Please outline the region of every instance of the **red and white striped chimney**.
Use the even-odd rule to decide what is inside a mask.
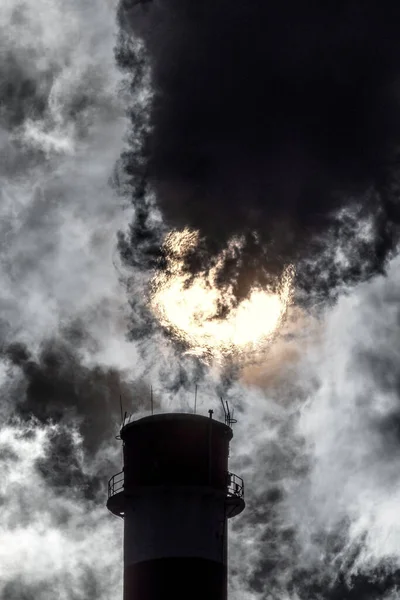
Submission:
[[[228,472],[229,443],[233,434],[228,425],[212,419],[212,410],[208,418],[200,415],[176,413],[162,414],[143,418],[124,425],[121,430],[124,452],[124,469],[110,480],[107,507],[113,513],[124,518],[124,600],[227,600],[227,520],[244,510],[243,483],[240,478]]]

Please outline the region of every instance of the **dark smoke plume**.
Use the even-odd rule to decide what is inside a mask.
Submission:
[[[400,6],[388,0],[317,1],[211,0],[156,0],[144,3],[121,0],[119,15],[122,31],[117,57],[121,66],[133,74],[133,89],[143,64],[143,50],[127,42],[129,31],[143,39],[151,72],[152,99],[148,102],[147,127],[143,127],[143,112],[131,111],[136,141],[122,159],[133,188],[134,203],[143,208],[144,191],[153,191],[168,227],[199,229],[203,238],[202,250],[187,260],[191,273],[212,266],[214,258],[232,236],[242,236],[245,242],[242,254],[226,263],[221,279],[235,282],[237,297],[244,296],[255,282],[271,284],[287,264],[298,265],[299,283],[306,287],[323,271],[322,287],[330,288],[343,278],[353,280],[383,269],[386,259],[395,246],[400,215],[395,183],[400,136],[399,85],[400,65]],[[339,271],[332,263],[336,234],[355,241],[351,261]],[[337,212],[344,208],[370,226],[369,242],[355,240],[354,228],[348,232]],[[309,266],[322,254],[329,256],[316,269]]]
[[[116,429],[120,413],[119,400],[120,394],[127,397],[127,385],[121,381],[120,373],[112,369],[104,369],[100,367],[89,368],[82,365],[81,358],[66,341],[54,339],[43,342],[37,358],[22,344],[17,343],[9,345],[5,350],[5,356],[9,363],[18,368],[22,376],[20,382],[23,391],[16,400],[16,409],[21,416],[27,418],[34,417],[42,423],[63,421],[70,425],[75,419],[81,427],[87,449],[94,450],[104,440],[112,436]]]
[[[79,489],[86,497],[91,498],[104,483],[115,466],[103,459],[103,468],[90,475],[83,472],[81,463],[76,453],[76,431],[82,438],[82,447],[86,458],[93,462],[97,452],[115,436],[121,423],[121,398],[124,410],[131,414],[143,408],[148,396],[148,391],[141,383],[126,381],[121,373],[115,369],[98,366],[88,367],[84,363],[77,333],[72,331],[64,331],[64,337],[44,340],[37,356],[22,343],[13,343],[3,348],[2,357],[11,370],[10,377],[9,396],[13,399],[14,416],[25,422],[34,421],[39,426],[53,424],[58,426],[49,436],[49,448],[46,456],[37,462],[37,467],[44,478],[52,487],[66,491]]]

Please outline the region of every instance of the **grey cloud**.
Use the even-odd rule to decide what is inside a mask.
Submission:
[[[0,594],[2,598],[72,599],[105,598],[121,593],[118,567],[120,559],[120,526],[105,510],[107,478],[119,468],[119,443],[114,439],[120,420],[119,394],[123,395],[126,410],[135,410],[144,394],[140,384],[130,384],[136,351],[124,338],[128,316],[125,288],[113,263],[117,233],[128,216],[109,182],[121,145],[125,123],[123,98],[118,94],[121,78],[114,64],[115,7],[109,2],[92,3],[26,2],[1,2],[0,10],[0,85],[2,100],[0,112],[0,348],[1,429],[0,440],[2,462],[0,543],[1,551]]]
[[[231,547],[232,593],[235,600],[248,595],[252,598],[384,598],[396,595],[400,576],[400,522],[397,509],[399,498],[399,441],[398,428],[399,390],[397,373],[399,329],[399,258],[391,260],[387,276],[380,276],[343,294],[333,307],[327,307],[316,323],[318,333],[307,346],[303,344],[294,363],[283,375],[281,380],[261,390],[250,384],[233,392],[232,399],[238,406],[237,440],[233,445],[233,470],[245,477],[247,492],[247,509],[232,526]],[[263,367],[268,374],[268,357]]]
[[[119,523],[104,511],[101,503],[72,494],[79,486],[74,482],[70,482],[71,487],[69,495],[50,485],[40,467],[47,452],[51,450],[52,438],[60,430],[55,426],[43,426],[32,422],[28,425],[19,423],[9,426],[3,425],[0,435],[0,449],[7,447],[12,449],[13,456],[8,458],[9,472],[2,479],[1,485],[2,503],[2,520],[0,528],[2,571],[0,577],[0,593],[3,598],[25,597],[46,600],[55,596],[62,599],[107,598],[114,593],[121,593],[118,569],[120,536]],[[76,435],[73,441],[75,456],[81,455],[81,440]]]

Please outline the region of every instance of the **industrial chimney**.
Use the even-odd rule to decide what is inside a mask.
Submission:
[[[227,519],[242,513],[244,506],[242,479],[228,472],[229,443],[233,435],[229,415],[225,423],[212,419],[213,411],[209,411],[209,417],[192,414],[172,413],[149,416],[123,424],[120,434],[123,441],[124,466],[122,471],[110,479],[107,506],[112,513],[124,518],[124,600],[227,600]]]

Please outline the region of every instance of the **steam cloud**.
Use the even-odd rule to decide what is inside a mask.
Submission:
[[[239,298],[247,294],[254,283],[272,284],[288,264],[297,265],[299,286],[331,289],[344,279],[354,280],[382,269],[396,242],[400,214],[396,192],[398,148],[400,136],[398,88],[400,53],[398,26],[400,9],[394,2],[373,0],[349,2],[278,2],[222,0],[197,3],[180,0],[160,0],[148,3],[124,1],[120,5],[120,21],[125,31],[130,29],[143,39],[150,71],[152,97],[147,114],[147,127],[143,127],[143,113],[132,112],[134,128],[142,131],[142,146],[136,144],[124,157],[125,168],[135,186],[133,203],[141,204],[145,187],[155,193],[156,202],[169,227],[199,229],[204,240],[200,250],[187,258],[190,272],[210,268],[218,253],[233,235],[245,239],[244,249],[226,263],[220,281],[231,281]],[[333,262],[337,236],[359,238],[347,265]],[[118,55],[121,66],[138,76],[139,55],[123,43]],[[365,222],[369,228],[369,243],[348,221]],[[315,265],[322,252],[330,258]],[[142,231],[151,231],[149,224],[142,221]]]
[[[396,597],[400,578],[399,546],[400,542],[400,521],[397,516],[398,490],[399,440],[398,417],[400,407],[397,364],[399,353],[398,336],[399,258],[390,263],[387,277],[378,277],[372,283],[360,285],[349,297],[342,297],[334,309],[326,311],[321,341],[307,350],[304,357],[291,372],[285,373],[280,384],[268,391],[268,400],[248,390],[238,424],[239,451],[233,468],[251,479],[251,489],[247,493],[248,505],[240,523],[233,523],[232,585],[235,598],[282,598],[371,599]],[[242,564],[245,555],[248,564],[244,587]],[[257,470],[253,459],[257,453]]]

